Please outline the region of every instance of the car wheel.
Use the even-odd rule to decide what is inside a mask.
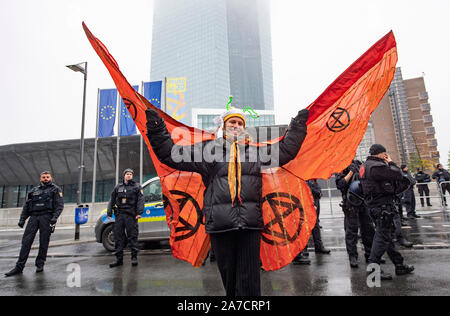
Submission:
[[[115,249],[114,234],[113,227],[115,227],[111,224],[112,225],[108,225],[104,230],[102,234],[102,243],[105,249],[111,252],[113,252]]]

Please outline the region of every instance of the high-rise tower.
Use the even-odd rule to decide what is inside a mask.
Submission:
[[[213,128],[213,117],[225,110],[229,96],[233,96],[232,106],[240,108],[250,107],[260,114],[260,118],[248,120],[249,125],[270,125],[275,123],[274,114],[272,63],[269,0],[154,0],[154,13],[151,66],[151,80],[164,80],[164,78],[186,78],[186,91],[183,96],[185,105],[179,108],[177,114],[186,113],[181,122],[204,129]],[[162,99],[162,109],[166,101]]]

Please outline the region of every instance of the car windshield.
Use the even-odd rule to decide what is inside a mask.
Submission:
[[[162,192],[161,185],[160,181],[153,181],[144,187],[143,191],[144,191],[145,202],[147,203],[154,202],[162,201]]]

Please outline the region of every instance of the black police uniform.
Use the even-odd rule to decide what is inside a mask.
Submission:
[[[370,155],[361,168],[361,182],[364,195],[364,199],[371,217],[376,227],[369,262],[379,264],[382,256],[386,251],[391,261],[396,265],[396,275],[410,273],[415,267],[404,265],[404,259],[397,249],[393,241],[392,235],[393,229],[393,218],[396,211],[394,203],[395,195],[401,193],[409,187],[410,181],[404,177],[400,168],[393,162],[386,164],[383,159]]]
[[[316,209],[317,219],[314,227],[312,231],[312,238],[314,243],[315,253],[322,253],[329,254],[330,250],[325,248],[322,241],[320,227],[319,222],[320,222],[319,218],[320,214],[320,199],[322,195],[320,185],[314,180],[308,180],[307,183],[311,190],[314,200],[314,204]],[[304,250],[306,252],[309,250],[307,245]]]
[[[128,241],[131,251],[131,258],[137,258],[138,248],[138,223],[137,216],[142,214],[144,210],[144,198],[141,186],[133,180],[129,180],[126,184],[124,181],[116,186],[113,191],[107,209],[107,215],[111,217],[114,208],[115,221],[114,226],[115,254],[118,262],[123,262],[123,252],[125,245],[125,238],[128,237]]]
[[[400,210],[401,214],[401,218],[403,215],[403,206],[405,207],[407,214],[408,218],[414,218],[417,216],[416,213],[416,204],[414,190],[414,186],[416,183],[416,181],[409,172],[410,171],[402,171],[404,176],[408,178],[409,179],[411,183],[407,190],[402,193],[401,198],[401,202],[402,206]]]
[[[19,226],[23,227],[25,221],[29,218],[22,240],[22,246],[20,251],[19,258],[16,264],[16,268],[21,271],[24,269],[30,251],[37,232],[39,229],[39,251],[36,259],[35,264],[38,269],[42,269],[45,263],[52,229],[51,225],[55,225],[64,208],[64,203],[61,189],[56,185],[51,182],[46,184],[41,183],[29,192],[20,217]]]
[[[337,189],[341,191],[343,200],[341,205],[344,213],[344,224],[346,248],[351,262],[352,264],[352,258],[357,259],[358,257],[357,247],[358,235],[358,228],[361,232],[361,237],[365,252],[366,262],[370,256],[375,231],[373,223],[369,216],[363,200],[360,200],[356,197],[352,199],[349,195],[349,187],[352,182],[359,180],[359,173],[354,173],[354,174],[348,183],[345,179],[346,175],[351,171],[347,168],[344,172],[336,175],[336,183]]]
[[[450,195],[450,183],[442,183],[445,182],[450,181],[450,175],[447,170],[443,169],[438,169],[433,173],[432,178],[437,180],[440,188],[445,206],[447,206],[447,201],[445,196],[445,192],[448,192]]]
[[[430,202],[430,192],[427,183],[431,182],[430,176],[422,171],[418,171],[415,176],[415,180],[417,181],[418,190],[420,197],[420,201],[423,208],[425,205],[423,196],[425,196],[427,204],[427,206],[432,206]]]

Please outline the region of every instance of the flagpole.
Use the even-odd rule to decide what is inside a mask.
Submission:
[[[100,93],[100,89],[98,89],[97,111],[96,114],[96,131],[95,135],[96,135],[95,139],[94,150],[93,171],[92,190],[92,197],[91,201],[92,205],[92,210],[93,210],[95,202],[96,186],[96,173],[97,165],[98,145],[98,135],[99,115],[99,111]]]
[[[140,183],[142,186],[143,182],[143,138],[141,133],[139,130],[140,142],[140,170],[139,174],[140,178]],[[144,83],[145,82],[141,81],[141,96],[142,94],[145,98],[144,93]]]
[[[167,112],[167,77],[165,77],[164,84],[164,92],[165,90],[164,97],[164,101],[165,105],[164,112],[168,113]]]
[[[117,100],[117,104],[118,112],[117,110],[118,118],[118,123],[117,136],[116,155],[116,186],[119,182],[119,169],[120,149],[120,131],[121,111],[121,104],[120,99],[121,101],[120,95],[118,92]]]

